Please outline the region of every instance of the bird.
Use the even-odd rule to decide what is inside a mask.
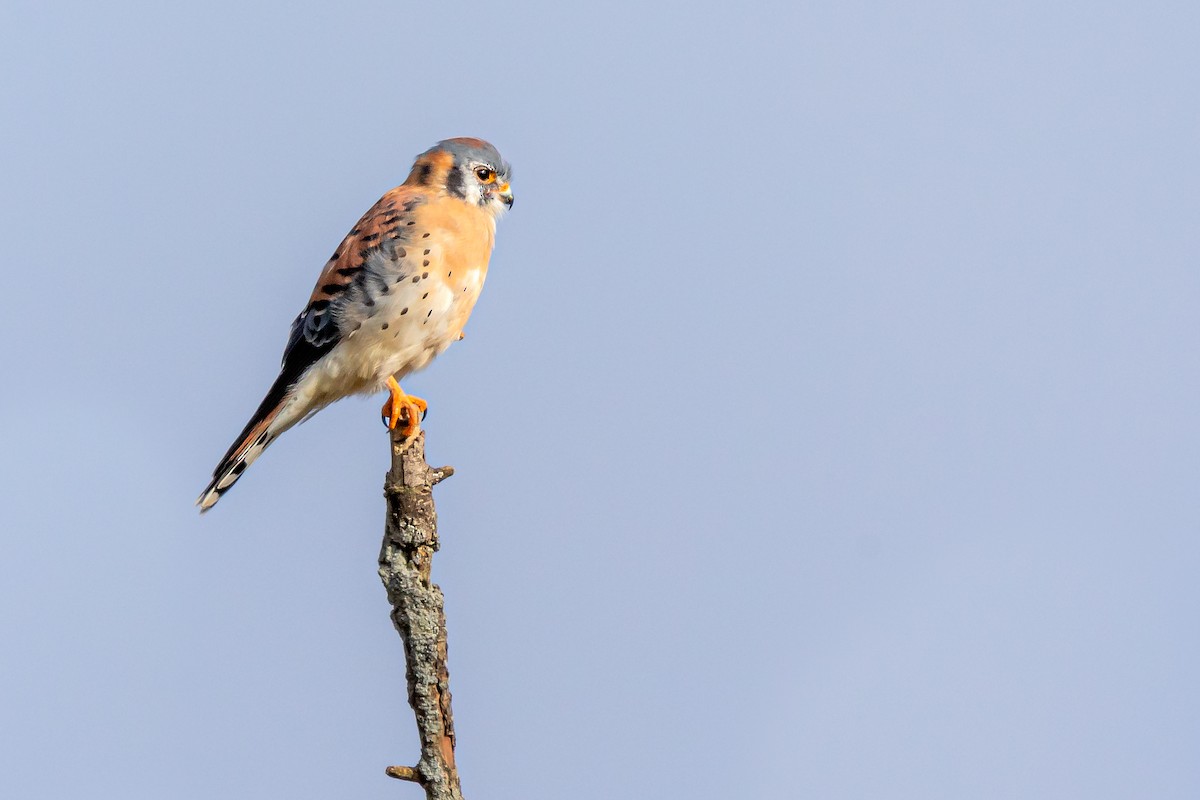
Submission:
[[[381,412],[385,425],[407,437],[416,436],[428,403],[405,393],[398,381],[424,367],[459,339],[482,290],[494,244],[497,220],[512,206],[511,169],[494,146],[479,138],[462,137],[443,140],[416,157],[406,181],[384,194],[350,230],[321,271],[307,305],[293,321],[283,355],[280,373],[246,426],[217,465],[211,479],[196,502],[202,514],[212,508],[271,443],[289,429],[342,397],[388,390],[389,394]]]

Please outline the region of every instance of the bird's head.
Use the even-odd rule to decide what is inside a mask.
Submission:
[[[502,158],[494,146],[483,140],[474,138],[454,138],[442,141],[417,157],[406,183],[437,189],[484,209],[494,216],[499,216],[514,204],[510,185],[511,167]]]

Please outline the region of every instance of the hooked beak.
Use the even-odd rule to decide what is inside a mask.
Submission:
[[[509,209],[514,205],[514,197],[510,189],[510,185],[508,183],[504,183],[499,188],[499,198]]]

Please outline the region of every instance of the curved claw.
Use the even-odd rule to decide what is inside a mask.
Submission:
[[[412,438],[420,429],[420,421],[424,419],[429,405],[424,400],[418,397],[407,395],[393,377],[388,377],[387,386],[390,393],[381,410],[382,421],[389,430],[394,430],[401,425],[400,433],[406,438]]]

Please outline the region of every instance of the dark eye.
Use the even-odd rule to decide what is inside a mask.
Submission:
[[[496,174],[492,169],[485,167],[480,167],[475,170],[476,177],[483,183],[490,183],[495,180]]]

